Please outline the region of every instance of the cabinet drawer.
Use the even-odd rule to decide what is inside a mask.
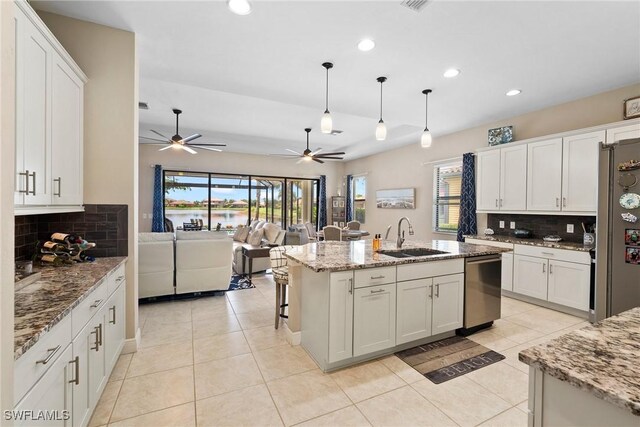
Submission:
[[[396,267],[382,267],[380,268],[373,268],[355,271],[355,276],[354,287],[357,288],[393,283],[396,281]]]
[[[71,341],[71,316],[67,315],[56,325],[42,336],[39,341],[15,362],[14,371],[15,378],[14,387],[14,402],[18,402],[47,371],[62,353]]]
[[[125,264],[123,264],[115,271],[111,274],[107,280],[108,295],[111,295],[125,279]]]
[[[100,309],[106,302],[108,294],[107,280],[101,284],[76,307],[72,311],[72,336],[75,337],[84,327],[87,323]]]
[[[436,261],[399,265],[397,268],[397,282],[403,281],[454,274],[460,273],[464,273],[464,258],[456,259],[440,261]]]
[[[563,261],[584,264],[590,264],[591,260],[588,252],[567,250],[550,248],[516,244],[514,247],[514,253],[517,255],[522,255]]]

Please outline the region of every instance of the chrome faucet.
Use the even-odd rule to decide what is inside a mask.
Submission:
[[[397,243],[397,248],[401,248],[405,240],[404,235],[404,231],[401,230],[402,220],[406,220],[408,227],[409,235],[414,235],[414,232],[411,224],[408,218],[407,217],[403,217],[399,220],[398,224]]]

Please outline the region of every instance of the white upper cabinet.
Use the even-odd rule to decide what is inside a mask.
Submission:
[[[495,210],[499,209],[500,189],[500,165],[501,163],[500,150],[493,150],[489,151],[484,151],[477,154],[477,202],[477,210]]]
[[[524,172],[527,170],[527,148],[523,145],[505,148],[500,149],[501,162],[500,165],[500,196],[499,205],[500,209],[510,211],[514,210],[521,211],[526,210],[527,206],[526,192],[527,176]]]
[[[82,210],[83,116],[83,90],[86,77],[64,49],[47,28],[26,1],[15,2],[16,42],[16,178],[14,202],[17,214],[40,213]]]
[[[561,203],[562,165],[562,138],[556,138],[554,139],[528,144],[527,195],[527,209],[533,211],[561,211]]]
[[[611,144],[621,140],[627,139],[640,138],[640,124],[637,123],[635,124],[608,129],[606,133],[606,143]]]
[[[605,140],[605,130],[563,138],[563,144],[562,191],[562,210],[576,212],[595,212],[597,208],[597,174],[600,143]]]

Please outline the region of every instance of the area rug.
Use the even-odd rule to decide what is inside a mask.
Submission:
[[[450,338],[419,346],[396,353],[397,356],[435,384],[439,384],[500,361],[506,357],[464,337],[455,336]]]
[[[249,282],[249,277],[236,274],[232,274],[229,286],[228,291],[231,291],[245,289],[255,288],[255,285]]]

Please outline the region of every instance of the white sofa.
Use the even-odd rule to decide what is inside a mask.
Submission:
[[[138,268],[139,298],[143,298],[174,294],[174,237],[173,233],[139,233],[138,240]]]
[[[226,291],[229,287],[231,273],[233,242],[226,232],[204,231],[176,231],[176,255],[175,259],[176,281],[176,294],[210,291]]]
[[[245,263],[245,270],[243,273],[242,264],[243,259],[242,250],[243,247],[278,246],[283,245],[286,232],[278,225],[262,221],[253,221],[249,227],[249,234],[263,229],[262,235],[255,241],[246,240],[251,238],[251,234],[245,239],[235,240],[239,238],[234,237],[233,246],[233,271],[237,274],[249,273],[248,268],[248,263]],[[263,271],[271,268],[269,257],[252,259],[252,273]]]

